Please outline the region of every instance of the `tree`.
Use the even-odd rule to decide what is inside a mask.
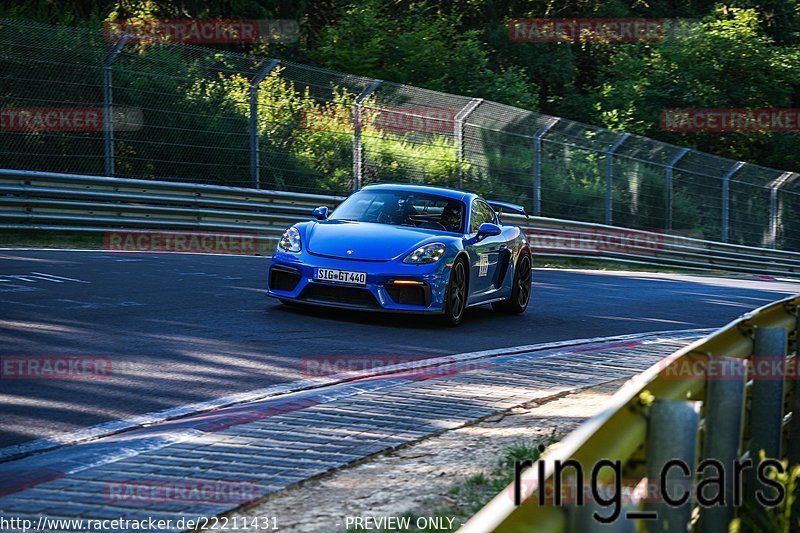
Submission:
[[[685,37],[665,41],[652,46],[630,45],[615,57],[606,74],[607,81],[601,85],[595,104],[606,127],[620,131],[627,131],[695,147],[716,154],[740,160],[753,160],[783,168],[800,166],[800,159],[796,154],[800,146],[796,136],[788,138],[783,133],[694,133],[674,134],[661,131],[660,116],[663,110],[670,108],[784,108],[792,106],[800,89],[800,55],[795,47],[777,45],[764,31],[758,13],[751,9],[719,9],[710,19],[694,28]],[[774,153],[772,146],[778,138],[794,147],[794,154]]]
[[[319,38],[319,46],[312,55],[320,64],[333,69],[396,82],[425,87],[429,89],[485,98],[529,109],[538,108],[538,97],[536,87],[529,83],[525,70],[515,65],[495,71],[489,68],[489,56],[477,30],[462,31],[458,16],[444,14],[422,4],[416,4],[417,12],[391,13],[385,0],[368,0],[345,9],[336,22],[324,29]]]

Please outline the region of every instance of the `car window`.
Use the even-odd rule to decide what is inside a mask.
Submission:
[[[329,218],[333,220],[346,220],[416,227],[459,233],[463,232],[465,207],[463,202],[432,194],[398,190],[386,191],[376,191],[364,190],[352,195],[339,206]]]
[[[495,216],[494,212],[488,204],[479,200],[475,200],[473,203],[470,226],[470,233],[476,233],[481,224],[488,222],[495,223]]]

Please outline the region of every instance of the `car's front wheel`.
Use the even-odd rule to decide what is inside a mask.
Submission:
[[[520,258],[515,271],[512,290],[511,294],[508,300],[493,303],[492,306],[495,311],[512,314],[522,314],[526,309],[530,300],[532,287],[532,271],[530,254],[524,253]]]
[[[459,324],[462,319],[466,305],[467,295],[467,271],[465,263],[462,259],[457,259],[452,267],[445,297],[444,315],[443,320],[445,324],[454,326]]]

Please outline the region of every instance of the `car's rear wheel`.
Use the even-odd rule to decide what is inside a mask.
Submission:
[[[458,325],[461,321],[466,307],[467,293],[467,270],[463,259],[457,259],[452,267],[445,297],[444,315],[443,319],[444,323],[453,326]]]
[[[495,311],[504,313],[515,314],[522,314],[526,309],[530,300],[531,294],[532,274],[530,254],[524,253],[520,258],[515,271],[513,283],[512,292],[508,300],[493,303],[492,306]]]

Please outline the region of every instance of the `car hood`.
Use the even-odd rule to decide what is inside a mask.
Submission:
[[[425,241],[434,241],[433,237],[440,235],[440,231],[365,222],[337,221],[333,220],[313,224],[307,231],[307,249],[310,253],[338,258],[371,261],[387,261],[393,259]]]

